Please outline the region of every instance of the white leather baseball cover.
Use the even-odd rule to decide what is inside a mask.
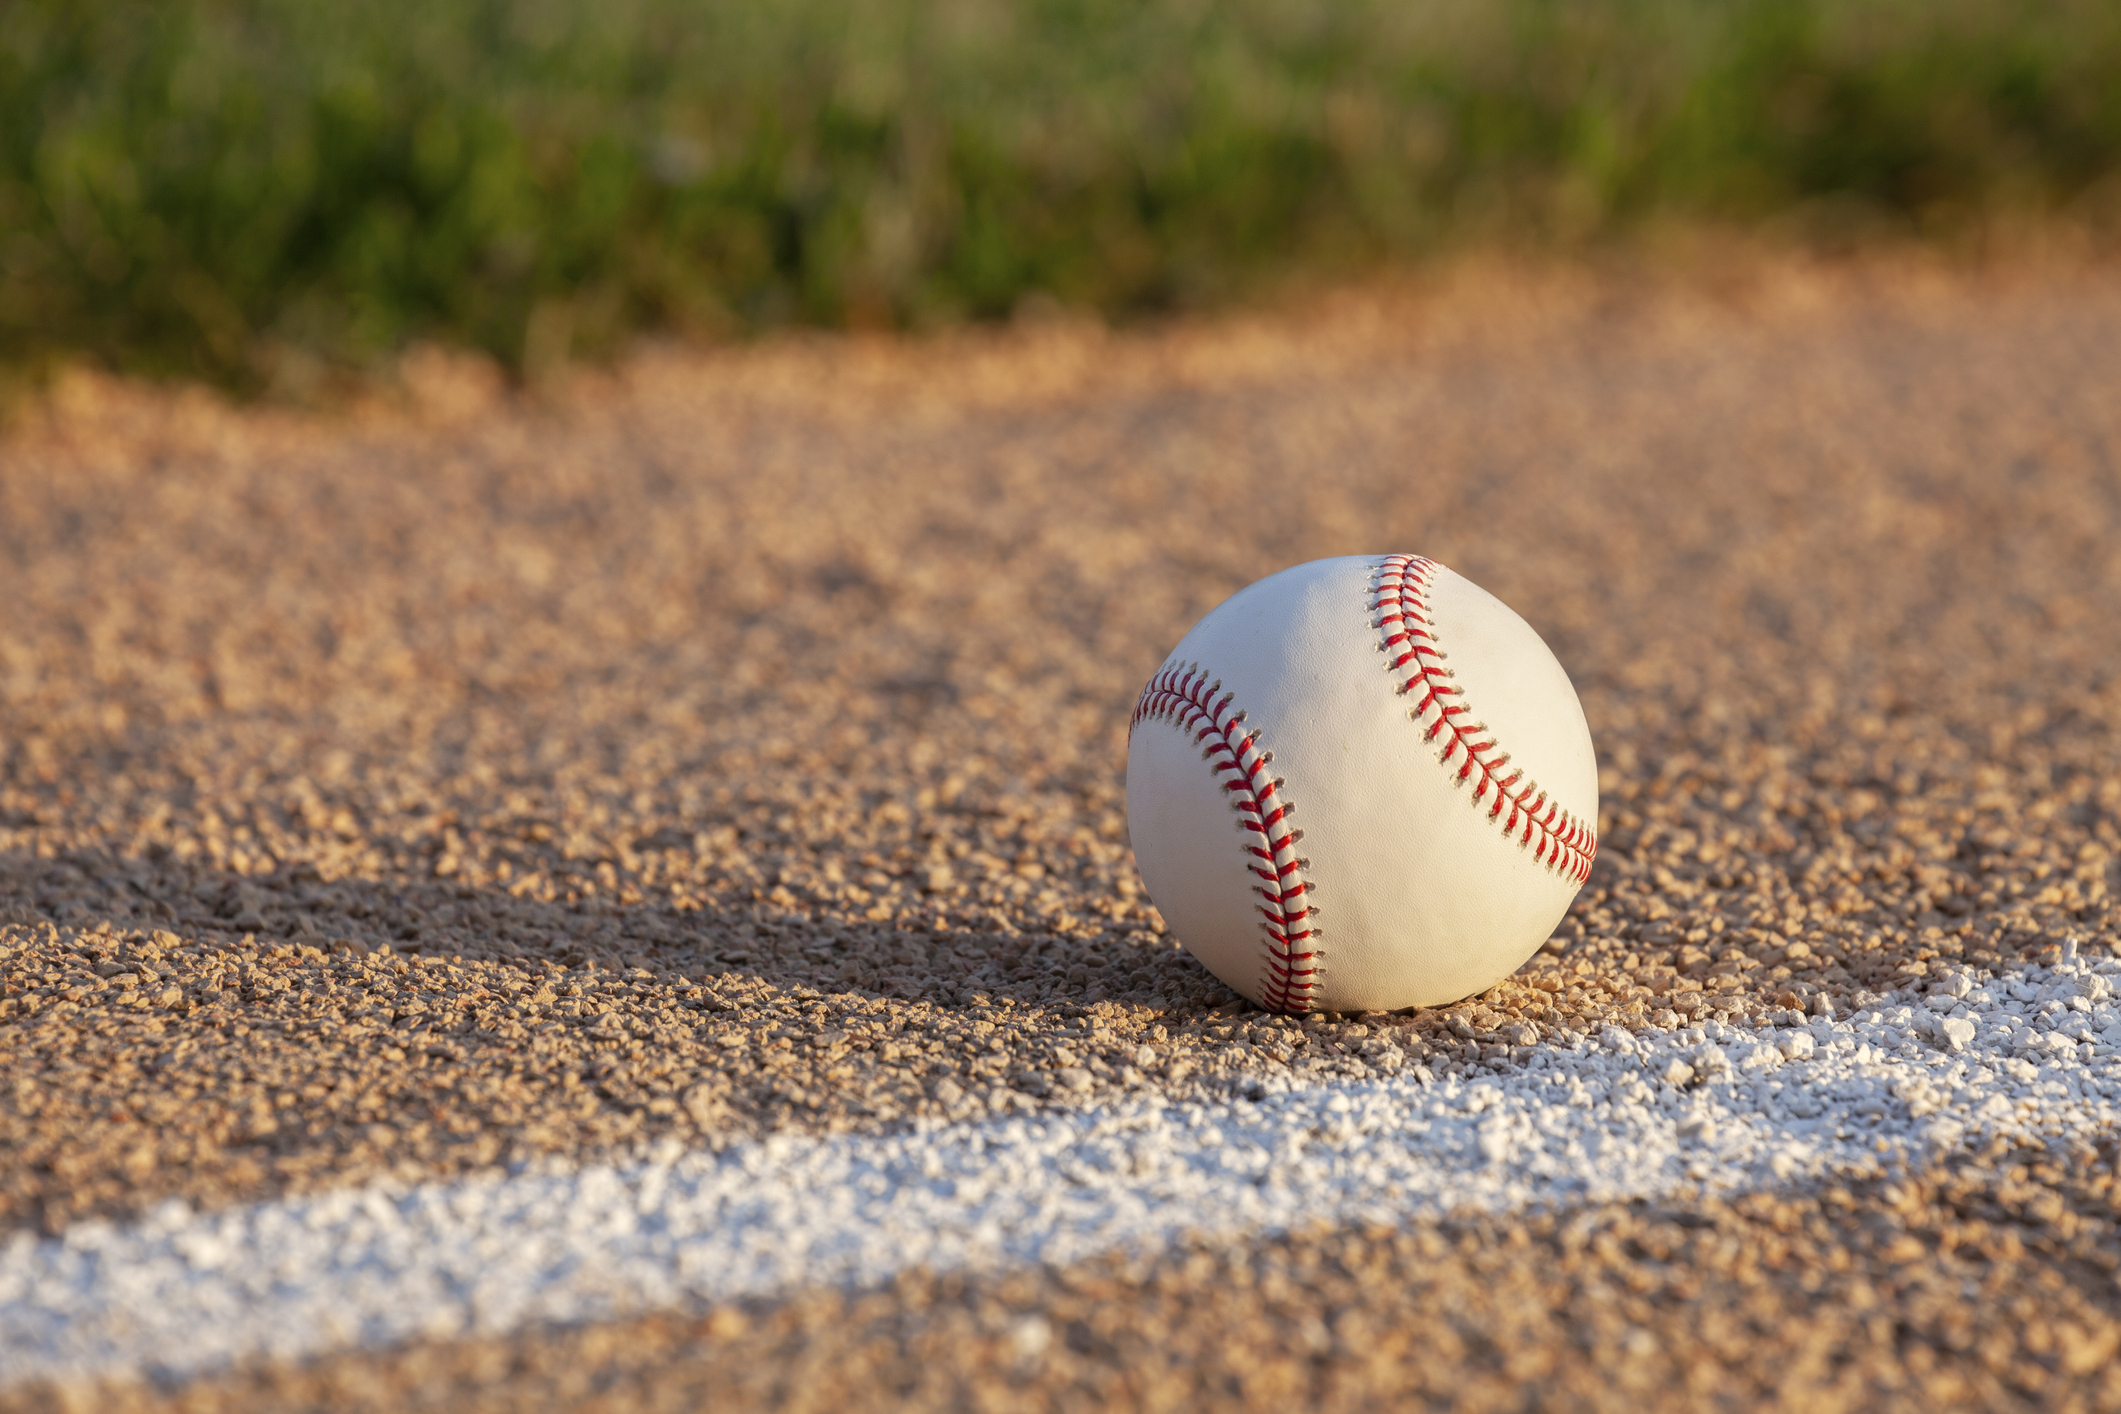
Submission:
[[[1140,695],[1130,733],[1126,805],[1134,852],[1152,898],[1177,937],[1216,975],[1262,1007],[1285,1012],[1380,1010],[1447,1003],[1486,989],[1516,969],[1549,937],[1588,875],[1596,847],[1597,771],[1589,730],[1570,679],[1536,632],[1500,601],[1449,569],[1420,557],[1393,555],[1323,559],[1274,574],[1226,599],[1188,633]]]

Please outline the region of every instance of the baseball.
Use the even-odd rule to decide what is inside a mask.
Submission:
[[[1568,676],[1537,633],[1506,605],[1448,568],[1416,555],[1364,555],[1312,561],[1259,580],[1218,605],[1184,637],[1142,692],[1130,725],[1126,816],[1147,890],[1176,937],[1214,974],[1263,1008],[1282,1012],[1384,1010],[1444,1004],[1484,990],[1517,969],[1550,935],[1589,874],[1596,847],[1597,770],[1588,724]]]

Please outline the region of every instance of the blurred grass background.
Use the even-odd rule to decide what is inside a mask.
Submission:
[[[122,368],[298,392],[334,370],[364,368],[421,337],[469,344],[530,372],[650,328],[719,332],[785,324],[929,326],[1049,299],[1114,315],[1225,302],[1291,276],[1337,278],[1474,242],[1563,247],[1611,239],[1668,217],[1947,238],[2002,217],[2111,225],[2121,164],[2121,7],[2112,0],[1572,0],[624,0],[10,0],[0,7],[0,361],[16,369],[83,354]]]

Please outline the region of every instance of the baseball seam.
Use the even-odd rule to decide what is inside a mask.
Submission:
[[[1424,742],[1443,741],[1438,760],[1447,767],[1462,757],[1451,784],[1472,784],[1471,802],[1522,849],[1531,849],[1536,863],[1581,885],[1588,881],[1597,846],[1595,828],[1559,806],[1511,757],[1485,723],[1478,721],[1446,661],[1428,598],[1437,564],[1421,556],[1386,556],[1377,567],[1369,608],[1391,671],[1411,673],[1397,687],[1402,695],[1420,694],[1409,716],[1424,729]]]
[[[1314,887],[1304,875],[1309,862],[1295,853],[1303,832],[1287,823],[1295,808],[1283,791],[1284,782],[1267,774],[1273,754],[1263,747],[1259,730],[1245,730],[1246,712],[1233,709],[1234,697],[1196,663],[1163,668],[1142,691],[1128,729],[1146,720],[1168,722],[1190,736],[1235,806],[1248,869],[1261,882],[1253,888],[1266,902],[1260,906],[1267,948],[1260,975],[1261,1005],[1277,1012],[1306,1013],[1324,974],[1324,952],[1316,943],[1320,931],[1310,925]]]

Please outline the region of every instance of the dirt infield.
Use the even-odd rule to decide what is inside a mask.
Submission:
[[[414,362],[401,400],[322,419],[74,379],[0,443],[0,1220],[49,1233],[179,1196],[202,1208],[287,1192],[823,1130],[1080,1106],[1127,1093],[1221,1094],[1264,1069],[1345,1077],[1509,1065],[1555,1037],[1849,1008],[1950,966],[1992,967],[2121,938],[2121,278],[2103,269],[1977,276],[1884,262],[1836,269],[1768,265],[1711,285],[1489,271],[1308,315],[1119,337],[1069,327],[921,345],[807,343],[720,354],[664,352],[525,400],[442,358]],[[1123,829],[1124,724],[1138,686],[1202,611],[1261,573],[1325,554],[1428,553],[1510,602],[1546,637],[1579,686],[1604,768],[1594,877],[1548,950],[1510,983],[1451,1008],[1408,1015],[1271,1019],[1233,997],[1170,940],[1136,881]],[[1866,1346],[1910,1398],[1981,1403],[2036,1366],[2102,1408],[2121,1398],[2076,1366],[2114,1332],[2112,1183],[2094,1178],[2066,1198],[2084,1242],[2012,1249],[2029,1321],[2066,1323],[1974,1370],[1922,1321],[1978,1330],[1991,1287],[1872,1281],[1846,1309],[1909,1333]],[[1701,1302],[1745,1305],[1722,1272],[1629,1320],[1646,1360],[1684,1363]],[[1088,1282],[1114,1310],[1209,1300],[1225,1257]],[[1896,1263],[1867,1237],[1894,1207],[1867,1193],[1837,1211],[1798,1266]],[[360,1367],[394,1393],[534,1360],[469,1349]],[[954,1301],[912,1280],[861,1327],[909,1349]],[[764,1371],[804,1365],[802,1303],[746,1318]],[[1592,1279],[1678,1292],[1688,1259],[1627,1246]],[[1293,1255],[1289,1290],[1328,1300],[1345,1279],[1418,1300],[1409,1270],[1322,1276]],[[1535,1334],[1505,1383],[1566,1362],[1560,1325]],[[1093,1397],[1062,1360],[1009,1397]],[[1197,1339],[1228,1351],[1269,1316],[1232,1307]],[[1023,1278],[1031,1305],[1084,1300],[1065,1273]],[[222,1388],[234,1407],[287,1406],[270,1377]],[[908,1391],[936,1404],[981,1400],[954,1373]],[[1510,1265],[1513,1238],[1490,1232],[1454,1261]],[[687,1402],[679,1375],[611,1408]],[[2059,1173],[2036,1162],[2009,1182],[2059,1194]],[[299,1398],[335,1408],[328,1371]]]
[[[174,1395],[136,1385],[105,1388],[101,1406],[112,1411],[681,1410],[715,1406],[811,1411],[905,1409],[1345,1410],[1426,1405],[1464,1410],[1678,1410],[1718,1407],[1835,1411],[1924,1406],[2020,1410],[2112,1408],[2121,1402],[2112,1274],[2120,1258],[2111,1175],[2087,1184],[2042,1162],[2021,1160],[1875,1189],[1712,1203],[1679,1210],[1602,1208],[1515,1221],[1301,1232],[1244,1245],[1198,1244],[1152,1261],[1122,1259],[982,1280],[912,1275],[877,1293],[822,1292],[769,1306],[356,1355],[203,1380]]]

